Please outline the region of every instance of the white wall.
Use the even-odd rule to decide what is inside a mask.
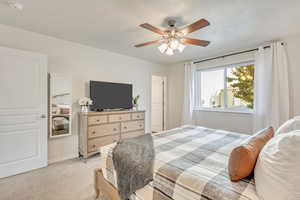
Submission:
[[[2,25],[0,25],[0,45],[13,48],[32,51],[42,53],[48,55],[48,72],[61,74],[72,78],[73,106],[73,117],[72,136],[55,139],[49,139],[49,161],[54,162],[78,156],[78,116],[76,112],[80,109],[77,105],[77,100],[87,94],[88,85],[87,84],[89,80],[96,80],[127,83],[133,83],[133,93],[141,95],[140,104],[140,108],[147,110],[146,121],[146,129],[148,132],[150,127],[151,83],[151,74],[162,74],[165,69],[162,65],[155,64],[138,59],[78,44],[38,34]]]
[[[197,111],[195,114],[197,124],[203,126],[219,129],[223,129],[233,131],[244,133],[252,133],[252,116],[248,114],[229,113],[219,112],[213,112]],[[181,125],[181,119],[183,99],[184,71],[183,63],[178,63],[173,65],[169,65],[168,80],[169,78],[169,86],[168,97],[169,101],[168,114],[168,128],[173,128]],[[291,101],[290,99],[291,107],[291,117],[293,116],[300,115],[300,55],[300,35],[291,36],[282,38],[283,41],[286,42],[286,47],[289,60],[290,68],[290,85]],[[199,66],[201,67],[217,65],[225,61],[216,60],[208,63],[203,63]],[[244,59],[242,57],[238,59]]]

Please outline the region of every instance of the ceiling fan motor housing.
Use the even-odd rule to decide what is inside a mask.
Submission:
[[[176,24],[176,20],[172,19],[171,19],[169,20],[168,21],[168,25],[173,28],[173,26],[174,28]]]

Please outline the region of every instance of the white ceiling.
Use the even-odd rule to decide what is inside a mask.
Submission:
[[[171,63],[198,58],[208,57],[227,52],[255,47],[261,43],[286,36],[300,33],[300,0],[294,0],[46,0],[16,0],[24,5],[24,10],[20,12],[10,8],[5,4],[6,0],[0,0],[0,23],[76,42],[158,63]],[[147,22],[161,28],[166,28],[165,19],[175,17],[181,25],[189,24],[201,18],[206,18],[212,25],[188,36],[211,41],[210,45],[206,48],[200,47],[188,46],[183,53],[172,56],[163,55],[157,50],[157,44],[141,48],[133,48],[134,44],[157,39],[158,35],[138,27],[139,24]]]

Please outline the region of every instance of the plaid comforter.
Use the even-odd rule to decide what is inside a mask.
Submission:
[[[131,198],[133,200],[170,200],[174,199],[179,200],[206,200],[210,199],[217,200],[225,199],[230,200],[254,200],[258,199],[256,195],[253,179],[245,179],[235,183],[230,181],[227,171],[227,167],[228,157],[232,149],[240,144],[240,143],[249,136],[237,133],[192,126],[185,126],[157,134],[153,136],[156,156],[154,167],[154,181],[136,192]],[[112,156],[112,150],[115,144],[104,146],[101,150],[101,155],[104,177],[117,188],[116,175],[113,167]]]

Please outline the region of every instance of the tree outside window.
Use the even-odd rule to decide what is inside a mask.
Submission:
[[[237,99],[241,101],[240,103],[245,105],[249,108],[253,109],[254,91],[254,64],[250,64],[245,66],[235,67],[228,70],[227,83],[228,81],[228,89],[232,94],[234,98],[232,99]]]
[[[244,63],[237,65],[232,65],[202,70],[197,71],[196,79],[199,90],[196,91],[196,95],[197,99],[196,104],[200,108],[209,109],[237,111],[245,111],[253,109],[253,102],[254,96],[253,92],[254,86],[254,73],[255,67],[253,63]]]

